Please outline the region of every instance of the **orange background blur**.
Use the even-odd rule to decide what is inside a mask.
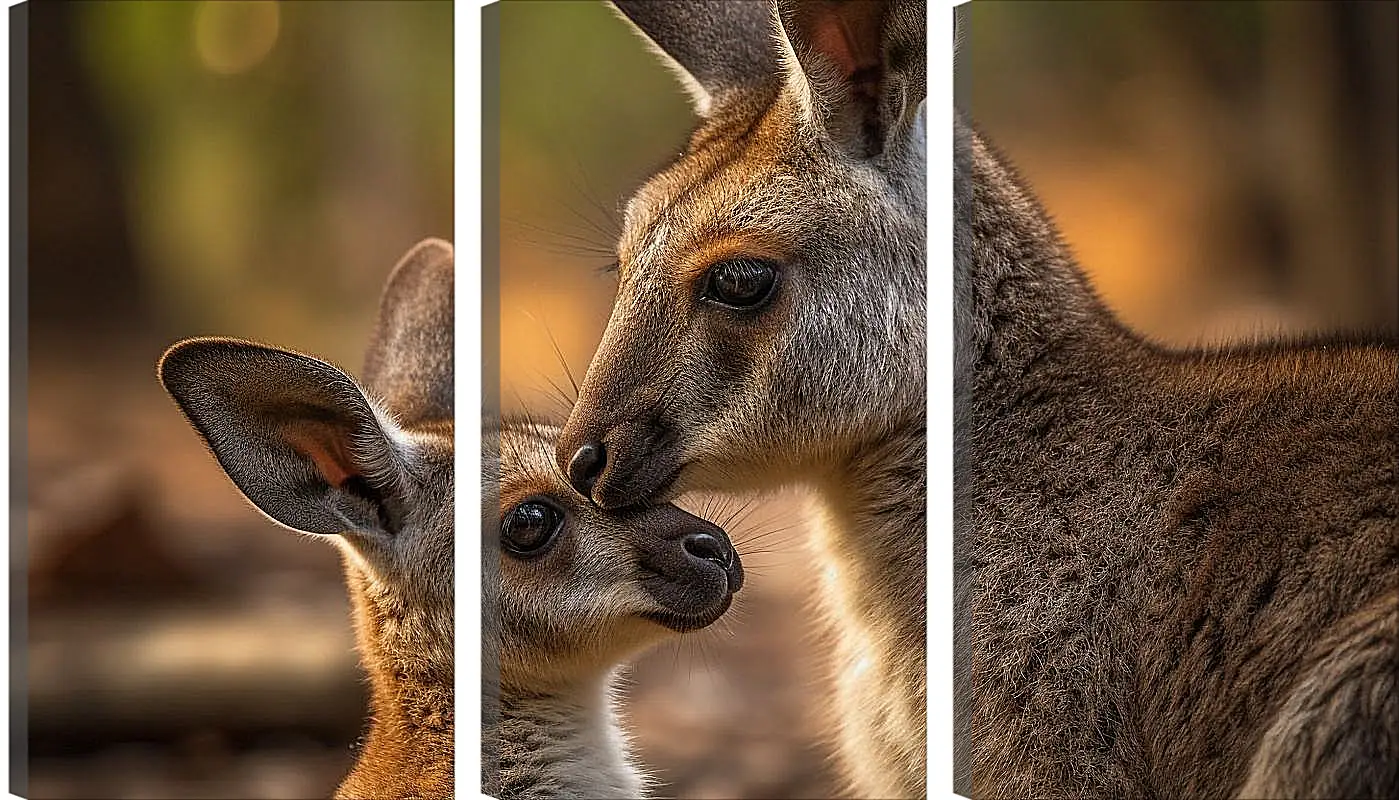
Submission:
[[[1399,203],[1396,199],[1396,105],[1399,101],[1399,7],[1391,3],[1326,2],[1012,2],[977,0],[966,8],[958,75],[960,103],[1033,185],[1105,299],[1130,324],[1164,342],[1181,345],[1285,334],[1357,330],[1399,333]]]

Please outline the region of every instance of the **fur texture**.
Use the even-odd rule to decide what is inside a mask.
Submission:
[[[690,76],[714,99],[681,159],[649,180],[628,203],[618,249],[620,282],[613,313],[559,442],[558,463],[564,472],[584,443],[602,443],[607,460],[594,481],[574,485],[605,509],[651,504],[687,489],[751,492],[789,483],[813,488],[819,526],[813,543],[833,580],[824,589],[823,602],[838,631],[834,686],[841,751],[853,791],[860,797],[913,797],[925,794],[925,299],[924,10],[922,2],[820,3],[771,5],[768,25],[723,28],[733,64],[760,71],[734,83],[729,69]],[[776,287],[761,308],[740,311],[705,298],[714,266],[737,257],[777,265]],[[664,10],[683,5],[654,3],[632,21],[661,49],[681,56],[726,20],[705,15],[713,4],[695,3],[673,17]],[[756,41],[771,54],[761,65],[749,57]]]
[[[1399,601],[1399,348],[1386,341],[1299,342],[1182,352],[1164,350],[1125,330],[1099,302],[1028,188],[975,131],[958,118],[955,156],[955,486],[958,712],[957,790],[976,797],[1097,798],[1253,797],[1374,798],[1399,796],[1399,719],[1394,662]]]
[[[406,255],[391,275],[381,305],[379,327],[367,354],[364,386],[331,364],[293,352],[231,339],[192,339],[173,346],[160,361],[160,379],[238,488],[260,511],[287,528],[332,539],[342,553],[362,661],[371,683],[370,726],[357,764],[335,794],[338,800],[451,797],[453,786],[453,479],[452,320],[453,252],[450,244],[430,239]]]
[[[621,662],[681,631],[709,625],[725,612],[742,582],[742,569],[724,531],[669,504],[631,511],[603,511],[576,494],[552,462],[558,428],[511,418],[485,435],[488,492],[496,494],[500,514],[483,528],[501,532],[483,540],[483,787],[501,800],[642,797],[651,783],[633,762],[614,709],[614,681]],[[526,555],[512,553],[506,543],[505,520],[525,506],[543,502],[557,512],[557,531],[544,550]],[[716,553],[727,553],[728,566],[694,556],[689,540],[696,535],[711,537]]]

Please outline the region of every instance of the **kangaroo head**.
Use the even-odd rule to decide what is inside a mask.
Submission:
[[[619,288],[612,316],[558,444],[557,461],[578,490],[606,509],[631,505],[684,488],[728,489],[796,478],[836,463],[868,438],[921,413],[925,398],[923,357],[925,288],[924,9],[922,2],[680,3],[618,2],[618,6],[682,76],[702,120],[681,158],[642,187],[627,205],[618,249]]]
[[[167,351],[159,363],[159,378],[237,488],[256,508],[283,527],[330,540],[341,549],[356,610],[361,653],[374,685],[376,719],[383,722],[445,729],[450,743],[453,666],[453,343],[452,320],[453,250],[447,243],[430,240],[413,249],[395,269],[387,285],[361,384],[333,365],[306,355],[235,339],[203,338],[180,342]]]
[[[492,476],[499,491],[499,557],[488,558],[483,589],[486,661],[498,667],[501,687],[534,691],[586,682],[605,675],[628,655],[673,633],[705,628],[724,614],[743,581],[742,565],[726,534],[718,527],[668,504],[621,512],[606,512],[577,495],[553,463],[558,428],[513,419],[487,434],[483,443],[498,471]]]

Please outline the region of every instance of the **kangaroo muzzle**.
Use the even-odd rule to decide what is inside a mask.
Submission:
[[[641,585],[660,608],[645,617],[678,632],[690,631],[710,625],[727,611],[734,596],[743,586],[744,574],[740,558],[727,534],[716,525],[673,506],[657,506],[637,513],[632,521],[650,534],[638,543],[638,564],[645,569]]]
[[[573,488],[601,508],[610,510],[663,502],[678,479],[683,467],[679,438],[671,427],[655,417],[608,427],[594,423],[587,414],[575,414],[569,420],[559,441],[557,460]]]

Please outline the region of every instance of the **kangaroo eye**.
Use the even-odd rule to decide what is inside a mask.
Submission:
[[[730,307],[748,309],[760,306],[769,299],[777,282],[778,272],[775,265],[767,261],[749,258],[737,258],[718,262],[709,269],[704,295],[708,299]]]
[[[538,555],[550,546],[562,526],[563,514],[553,506],[540,501],[527,501],[514,507],[506,514],[501,523],[502,542],[507,552],[521,557]]]

